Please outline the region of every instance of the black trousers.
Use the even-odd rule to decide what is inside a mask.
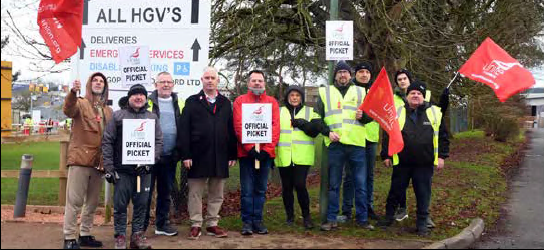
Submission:
[[[145,230],[149,225],[151,206],[154,189],[156,183],[157,187],[156,210],[155,224],[158,229],[162,229],[166,225],[169,218],[169,215],[171,203],[171,193],[173,189],[176,172],[177,162],[175,162],[171,156],[161,156],[161,160],[156,164],[154,165],[150,175],[151,177],[150,186],[151,188],[148,199],[144,228]]]
[[[143,232],[145,227],[144,223],[147,209],[147,203],[150,192],[150,186],[151,176],[148,174],[140,177],[140,193],[137,192],[137,175],[118,173],[120,178],[114,186],[114,226],[115,236],[122,235],[126,235],[127,221],[127,208],[130,201],[132,200],[133,205],[132,234],[139,232]]]
[[[417,219],[416,226],[419,228],[425,228],[427,218],[429,215],[429,209],[431,198],[432,177],[434,173],[434,169],[433,166],[415,166],[397,165],[399,166],[394,166],[391,184],[391,188],[388,195],[386,205],[386,215],[388,218],[392,218],[402,199],[406,199],[406,191],[412,179],[412,184],[416,198],[417,208]]]
[[[296,190],[299,203],[303,217],[305,218],[309,217],[310,213],[309,207],[310,203],[309,196],[306,185],[306,181],[308,173],[310,166],[295,165],[288,167],[278,167],[280,174],[282,185],[282,196],[287,218],[294,218],[294,196],[293,192]]]

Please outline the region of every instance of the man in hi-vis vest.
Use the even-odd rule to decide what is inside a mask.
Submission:
[[[373,121],[365,125],[366,144],[365,147],[367,166],[367,203],[368,217],[373,220],[377,220],[379,218],[374,211],[373,206],[374,174],[374,168],[376,160],[376,153],[380,130],[379,124],[375,121]],[[350,221],[352,217],[352,210],[354,202],[354,196],[355,188],[353,185],[353,179],[349,167],[345,167],[345,174],[343,184],[343,195],[342,214],[338,218],[338,222]],[[372,65],[368,62],[363,62],[355,66],[355,76],[353,79],[354,85],[364,88],[366,95],[372,86]]]
[[[374,229],[368,222],[366,179],[367,172],[365,150],[366,141],[365,130],[365,124],[373,120],[358,109],[365,97],[365,92],[363,88],[354,85],[351,81],[351,67],[345,62],[340,60],[335,69],[335,85],[320,88],[316,112],[323,120],[321,133],[325,136],[325,144],[328,148],[329,166],[329,177],[327,221],[321,225],[321,230],[328,231],[337,228],[337,217],[339,210],[339,194],[343,170],[345,163],[349,163],[353,177],[355,190],[356,223],[364,229]]]
[[[429,215],[429,207],[431,199],[431,184],[435,165],[438,171],[444,167],[444,159],[449,156],[449,141],[445,127],[442,121],[442,114],[439,107],[430,104],[424,100],[427,88],[424,83],[416,81],[407,88],[407,104],[398,108],[397,115],[404,142],[404,148],[399,154],[389,158],[387,153],[389,137],[384,133],[381,155],[387,168],[393,166],[400,175],[400,181],[392,185],[390,194],[387,199],[385,220],[378,224],[384,227],[391,226],[395,220],[394,216],[398,203],[398,199],[406,189],[412,179],[417,205],[417,234],[421,236],[427,236],[431,233],[427,225],[427,219]]]

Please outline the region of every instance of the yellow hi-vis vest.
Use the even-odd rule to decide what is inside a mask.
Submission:
[[[185,105],[185,100],[181,99],[183,98],[178,98],[178,104],[180,115],[183,111],[183,109]],[[153,104],[152,100],[148,99],[148,108],[147,110],[151,112],[152,112],[153,108]]]
[[[364,125],[356,119],[356,112],[366,96],[364,88],[353,85],[349,87],[349,88],[345,96],[343,97],[339,90],[333,86],[322,87],[319,89],[319,93],[324,105],[325,114],[324,121],[331,131],[338,133],[340,137],[340,144],[364,147],[366,146],[366,137]],[[331,142],[328,136],[324,136],[326,146],[328,147]]]
[[[291,164],[313,166],[315,159],[315,144],[314,139],[298,128],[293,128],[291,124],[291,116],[289,110],[285,107],[283,107],[280,112],[280,137],[276,149],[275,165],[278,167],[289,167]],[[315,117],[313,110],[311,107],[304,106],[295,117],[295,119],[302,119],[309,121]]]
[[[431,102],[431,96],[432,94],[430,90],[426,90],[425,101],[426,102]]]
[[[434,156],[434,165],[437,166],[438,164],[438,150],[439,130],[441,122],[442,117],[442,113],[437,106],[432,105],[431,107],[426,109],[426,113],[427,117],[431,123],[434,132],[433,136]],[[397,113],[399,125],[401,132],[404,127],[406,120],[406,109],[403,105],[397,109]],[[399,165],[399,158],[396,153],[393,157],[393,165]]]

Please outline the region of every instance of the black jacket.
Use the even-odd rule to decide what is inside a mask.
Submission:
[[[331,131],[329,127],[326,125],[324,121],[325,113],[324,103],[319,94],[318,97],[316,108],[314,110],[315,113],[319,114],[322,119],[314,119],[313,118],[312,123],[316,124],[316,126],[320,128],[321,133],[325,136],[329,136],[330,131]],[[342,95],[343,97],[346,94],[350,86],[354,84],[351,82],[347,85],[346,86],[342,86],[338,84],[335,82],[334,87],[338,89]],[[373,121],[371,117],[370,117],[365,113],[363,113],[363,116],[359,121],[364,125]]]
[[[426,110],[432,105],[426,102],[415,110],[410,108],[407,103],[405,107],[407,111],[406,116],[406,121],[404,127],[401,132],[404,140],[404,148],[399,154],[400,165],[417,166],[434,166],[434,151],[433,138],[434,132],[432,127],[426,114]],[[449,146],[450,142],[448,136],[443,116],[439,130],[439,149],[438,157],[444,159],[449,156]],[[391,159],[388,155],[388,149],[389,137],[387,133],[383,133],[382,149],[381,154],[382,159]],[[410,117],[414,112],[417,116],[417,123]]]
[[[179,110],[178,99],[178,97],[176,93],[172,93],[171,95],[173,102],[175,114],[175,119],[177,131],[176,142],[176,146],[173,151],[172,154],[172,159],[177,163],[181,158],[180,152],[181,150],[181,140],[182,142],[181,134],[179,131],[181,127],[181,111],[183,110]],[[148,98],[152,101],[153,104],[152,109],[152,113],[156,114],[160,121],[160,109],[158,99],[158,94],[157,90],[154,90]]]
[[[228,161],[237,159],[237,143],[233,123],[233,115],[231,102],[227,98],[220,94],[217,96],[215,104],[212,104],[207,101],[205,93],[201,92],[188,98],[182,114],[181,124],[181,131],[177,131],[182,135],[182,143],[181,152],[182,160],[192,159],[193,164],[188,173],[188,178],[229,178],[229,173]]]
[[[133,108],[129,107],[127,102],[126,106],[121,106],[122,109],[114,112],[113,117],[108,123],[105,130],[102,141],[102,147],[104,163],[104,167],[108,173],[114,170],[118,172],[136,175],[135,165],[122,165],[122,150],[123,144],[122,140],[123,136],[123,119],[155,119],[155,162],[159,162],[163,144],[162,137],[162,132],[160,128],[160,122],[157,116],[147,110],[148,106],[147,104],[137,112]]]

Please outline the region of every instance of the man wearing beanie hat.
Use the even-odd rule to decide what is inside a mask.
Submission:
[[[412,73],[406,69],[399,69],[395,74],[395,80],[396,86],[394,95],[394,99],[396,108],[406,105],[406,97],[408,90],[412,83],[417,81],[414,77]],[[403,193],[405,194],[398,198],[399,203],[399,207],[396,212],[395,219],[400,222],[408,218],[407,206],[406,199],[406,192]],[[399,181],[400,174],[394,169],[392,177],[391,190],[395,186],[400,186],[395,183]],[[431,96],[431,91],[427,89],[423,93],[425,101],[430,102]],[[428,226],[431,228],[435,226],[434,222],[433,222],[429,215],[428,220]],[[446,108],[443,108],[444,105],[441,105],[441,111],[445,112]]]
[[[321,132],[325,137],[325,144],[329,149],[329,182],[328,195],[327,222],[321,225],[321,230],[328,231],[337,228],[337,216],[339,212],[339,196],[343,170],[345,165],[349,167],[351,171],[355,188],[356,221],[359,226],[372,231],[373,227],[368,221],[366,176],[367,172],[365,148],[366,144],[365,125],[373,120],[358,108],[364,100],[366,94],[364,89],[354,85],[351,81],[351,69],[345,61],[339,61],[335,69],[335,81],[333,86],[320,87],[319,96],[315,112],[320,116],[311,122],[318,122],[322,128]]]
[[[157,116],[147,110],[147,90],[143,85],[137,84],[131,87],[127,95],[128,101],[125,107],[113,113],[113,119],[107,124],[102,143],[103,158],[106,171],[106,180],[114,185],[114,214],[115,248],[118,249],[126,248],[127,207],[131,199],[134,207],[132,222],[132,232],[130,243],[131,248],[147,249],[151,247],[145,236],[145,227],[144,223],[146,212],[148,198],[150,191],[150,183],[151,179],[149,174],[151,170],[151,165],[127,165],[122,163],[123,155],[123,120],[128,119],[151,119],[155,121],[155,162],[159,161],[163,146],[160,122]],[[140,190],[136,190],[137,184],[137,177],[141,178],[141,185]]]
[[[429,209],[431,194],[431,184],[435,165],[438,171],[444,167],[444,161],[449,155],[449,141],[440,108],[424,101],[427,88],[423,82],[416,81],[407,88],[407,104],[398,108],[398,121],[402,132],[404,143],[404,148],[399,154],[392,157],[388,156],[388,135],[384,134],[381,156],[387,167],[395,166],[399,180],[392,183],[386,206],[386,218],[378,224],[384,227],[392,225],[395,220],[395,211],[399,203],[399,198],[404,195],[411,179],[416,197],[417,207],[417,214],[416,227],[418,235],[427,237],[430,233],[427,221],[429,214]]]
[[[380,130],[378,122],[373,121],[365,125],[366,133],[366,145],[365,150],[366,154],[367,174],[367,202],[368,216],[370,219],[377,220],[378,218],[373,209],[373,193],[375,157],[377,148],[377,143],[379,140],[379,132]],[[353,185],[353,179],[349,166],[344,169],[346,173],[344,177],[343,186],[343,196],[342,215],[338,217],[340,222],[344,221],[351,220],[354,201],[354,195],[355,189]],[[372,65],[368,62],[362,62],[355,67],[355,76],[353,80],[356,86],[363,87],[367,95],[372,85]]]

